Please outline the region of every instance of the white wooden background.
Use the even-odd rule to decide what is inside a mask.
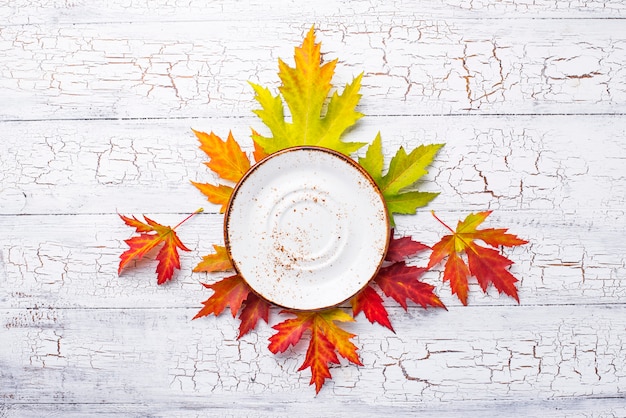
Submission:
[[[90,414],[152,416],[292,416],[415,415],[626,416],[626,2],[603,0],[484,0],[253,2],[182,0],[3,0],[0,6],[0,416],[84,416]],[[189,182],[212,180],[190,128],[225,134],[230,130],[250,148],[249,127],[264,128],[250,113],[256,106],[248,80],[276,87],[277,57],[291,60],[293,48],[314,23],[326,57],[340,59],[335,84],[342,85],[364,71],[361,111],[367,115],[350,135],[351,140],[371,141],[380,129],[387,155],[401,145],[447,142],[422,189],[442,192],[430,207],[411,217],[398,217],[398,230],[431,245],[445,232],[427,212],[432,208],[451,225],[471,211],[494,209],[487,226],[508,228],[531,243],[505,253],[516,262],[511,271],[520,279],[520,305],[493,292],[485,297],[472,285],[469,307],[460,306],[437,271],[427,274],[450,311],[410,308],[408,313],[389,302],[396,335],[361,318],[348,328],[356,334],[364,367],[341,364],[317,397],[309,385],[310,371],[295,372],[303,360],[305,346],[275,357],[268,350],[269,325],[237,341],[236,322],[229,315],[190,321],[210,293],[199,284],[216,278],[191,273],[192,266],[222,238],[222,217]],[[195,251],[182,255],[182,269],[171,283],[158,288],[151,260],[117,277],[118,258],[131,231],[115,214],[146,214],[171,225],[202,205],[208,210],[180,228],[180,237]]]

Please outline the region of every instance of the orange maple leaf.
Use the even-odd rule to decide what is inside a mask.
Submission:
[[[263,319],[267,324],[269,315],[269,303],[255,294],[244,280],[238,275],[234,275],[225,278],[213,284],[203,284],[204,287],[214,291],[213,295],[203,302],[204,307],[195,315],[193,319],[204,317],[212,314],[218,316],[229,306],[233,318],[239,313],[240,322],[238,339],[240,338],[255,328],[259,320]]]
[[[209,168],[223,179],[237,183],[249,169],[251,165],[250,161],[230,132],[225,142],[219,137],[212,132],[208,134],[206,133],[193,130],[201,143],[200,148],[210,157],[210,161],[205,163]],[[221,184],[200,183],[192,181],[190,182],[207,197],[208,201],[214,204],[220,205],[220,213],[224,213],[226,209],[233,191],[233,187],[227,185]],[[255,163],[268,156],[268,155],[253,138],[254,149],[253,156]],[[258,133],[252,130],[253,136]]]
[[[235,317],[251,290],[245,281],[238,275],[234,275],[225,278],[213,284],[201,284],[206,288],[213,290],[214,294],[203,302],[204,307],[192,318],[195,319],[212,314],[216,316],[222,313],[225,308],[229,305],[232,316]]]
[[[311,369],[311,379],[310,384],[314,384],[318,393],[326,380],[331,377],[328,364],[339,364],[337,353],[351,362],[358,365],[362,365],[357,353],[357,347],[349,340],[355,336],[337,326],[334,321],[345,322],[353,322],[354,320],[350,315],[339,309],[333,309],[319,312],[296,312],[284,311],[280,313],[291,313],[297,317],[286,320],[272,327],[279,332],[270,337],[269,350],[275,354],[287,350],[290,346],[295,345],[300,341],[305,331],[310,331],[311,336],[304,363],[300,366],[299,371],[309,368]]]
[[[508,229],[497,229],[489,228],[478,230],[477,227],[490,215],[490,211],[469,214],[463,221],[458,222],[456,230],[452,229],[442,221],[432,212],[433,216],[453,234],[444,237],[432,247],[433,251],[430,257],[428,268],[432,267],[448,257],[444,270],[443,281],[450,281],[452,293],[456,295],[463,304],[467,306],[468,280],[470,274],[476,278],[482,290],[486,292],[489,284],[493,284],[498,291],[512,297],[519,303],[519,297],[515,283],[518,281],[507,269],[514,263],[495,250],[478,245],[473,241],[480,240],[493,247],[503,246],[511,247],[525,244],[529,242],[519,238],[515,235],[506,233]],[[463,252],[467,255],[468,263],[467,265],[462,257]]]
[[[220,184],[216,186],[208,183],[198,183],[191,181],[192,184],[206,196],[209,202],[216,204],[221,205],[220,209],[220,213],[224,213],[226,209],[231,195],[233,191],[232,187]]]
[[[261,135],[253,129],[252,130],[252,135],[254,148],[253,157],[256,163],[260,161],[269,155],[260,145],[255,139],[255,137],[259,137]]]
[[[250,161],[230,132],[229,132],[226,142],[212,132],[208,134],[203,132],[192,130],[200,142],[200,149],[206,153],[211,160],[205,164],[214,172],[219,175],[222,179],[237,183],[241,178],[250,168]]]
[[[304,362],[298,370],[301,371],[307,368],[311,368],[311,377],[310,384],[315,383],[316,393],[319,393],[326,379],[332,378],[328,364],[340,364],[339,360],[336,353],[333,345],[319,328],[313,327],[311,330],[311,337]]]
[[[233,269],[233,267],[226,248],[218,245],[213,245],[214,250],[217,252],[204,256],[202,261],[193,269],[193,272],[219,272],[231,270]]]
[[[444,270],[445,272],[444,277],[444,281],[448,280],[450,283],[452,293],[457,295],[457,296],[465,306],[467,303],[467,298],[469,290],[468,281],[467,279],[470,274],[469,270],[466,264],[459,254],[452,250],[449,254]]]
[[[222,179],[237,183],[250,168],[250,161],[230,132],[225,142],[218,136],[212,132],[208,134],[204,132],[192,130],[197,137],[200,143],[200,149],[206,153],[211,160],[205,164]],[[224,213],[229,201],[233,188],[229,186],[221,184],[215,185],[207,183],[197,183],[192,181],[192,184],[202,192],[208,199],[212,203],[220,205],[220,213]]]
[[[122,270],[134,259],[140,259],[163,242],[163,245],[156,258],[159,261],[157,265],[157,283],[160,285],[171,279],[175,269],[180,269],[180,262],[178,249],[185,251],[192,251],[183,244],[175,233],[175,229],[194,215],[203,211],[203,209],[199,209],[174,227],[164,226],[145,216],[144,217],[145,222],[140,221],[135,217],[130,218],[122,215],[119,215],[126,225],[133,227],[139,235],[124,241],[131,247],[120,256],[120,262],[117,275],[121,274]]]

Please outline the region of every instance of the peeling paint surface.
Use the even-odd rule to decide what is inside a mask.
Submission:
[[[380,416],[392,412],[400,416],[626,416],[626,105],[626,2],[601,0],[403,1],[323,1],[277,6],[264,2],[172,0],[39,1],[15,0],[0,6],[0,417],[117,415],[132,416]],[[359,318],[347,331],[354,333],[364,367],[341,364],[330,369],[333,377],[315,397],[307,372],[297,372],[306,351],[301,345],[275,357],[267,348],[272,322],[237,340],[237,322],[227,315],[190,321],[208,295],[199,282],[211,283],[223,276],[191,273],[193,266],[223,238],[223,217],[188,181],[215,182],[189,128],[234,135],[251,153],[250,128],[264,129],[250,111],[256,107],[247,80],[276,88],[277,57],[287,60],[312,23],[316,25],[325,59],[339,58],[335,86],[342,86],[363,71],[361,110],[366,116],[348,133],[350,141],[371,141],[380,130],[387,163],[397,148],[446,142],[419,190],[442,193],[416,216],[397,216],[396,231],[431,245],[445,233],[428,212],[431,208],[450,225],[470,212],[492,209],[487,227],[506,227],[531,243],[505,252],[519,283],[520,306],[491,289],[486,296],[471,282],[468,308],[460,305],[436,269],[422,278],[434,286],[449,312],[409,307],[408,312],[385,300],[396,334]],[[130,231],[116,214],[145,214],[164,224],[173,224],[202,205],[207,210],[176,231],[192,252],[181,254],[182,268],[170,283],[157,288],[152,260],[142,261],[118,278],[117,265]],[[424,266],[426,259],[418,256],[409,263]]]

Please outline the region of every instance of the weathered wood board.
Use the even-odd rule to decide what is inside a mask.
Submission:
[[[400,416],[626,416],[626,18],[626,1],[425,1],[217,2],[165,0],[39,1],[15,0],[0,5],[0,416],[340,416],[396,414]],[[277,357],[268,351],[269,325],[237,341],[237,322],[227,315],[190,321],[210,293],[199,284],[220,278],[190,272],[199,258],[222,240],[222,215],[189,182],[213,180],[190,127],[224,135],[230,130],[251,152],[250,128],[264,129],[250,111],[256,107],[248,80],[277,87],[277,57],[290,61],[293,48],[314,23],[326,59],[339,58],[335,84],[341,86],[363,71],[361,110],[366,116],[349,134],[352,140],[371,141],[380,130],[387,162],[397,147],[446,142],[420,189],[442,193],[431,205],[414,216],[399,216],[397,230],[431,245],[445,232],[429,213],[430,208],[451,225],[471,211],[493,210],[488,226],[508,228],[531,243],[508,251],[519,284],[520,304],[491,290],[486,296],[472,283],[468,307],[461,306],[441,279],[441,269],[425,274],[450,310],[426,310],[387,303],[396,334],[362,319],[351,325],[364,366],[340,364],[317,397],[306,372],[297,372],[305,354],[302,345]],[[180,229],[180,237],[194,250],[181,256],[182,270],[165,286],[156,286],[154,263],[147,259],[118,277],[117,264],[131,230],[121,223],[116,213],[149,215],[165,223],[174,223],[201,206],[207,210]],[[270,324],[275,324],[279,312],[272,309]]]

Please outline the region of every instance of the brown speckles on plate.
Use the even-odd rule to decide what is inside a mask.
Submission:
[[[389,237],[388,215],[382,195],[369,175],[356,163],[346,156],[324,148],[307,146],[287,149],[269,156],[251,169],[237,185],[231,197],[225,219],[225,242],[236,270],[258,294],[274,303],[288,308],[305,310],[320,309],[336,305],[351,297],[363,288],[376,273],[384,257]]]

